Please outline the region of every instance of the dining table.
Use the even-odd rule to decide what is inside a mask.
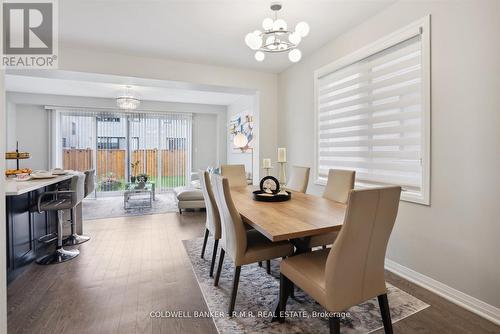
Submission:
[[[234,204],[244,222],[254,228],[273,242],[288,240],[295,246],[294,255],[310,251],[309,238],[315,235],[339,231],[343,224],[347,206],[343,204],[319,196],[292,191],[290,200],[279,202],[266,202],[254,200],[253,193],[256,189],[252,186],[231,188],[231,195]],[[279,296],[275,304],[275,310],[273,321],[277,320],[279,301]]]
[[[256,189],[251,186],[247,187],[237,187],[231,188],[231,195],[234,203],[244,223],[250,225],[273,242],[288,240],[292,242],[299,250],[302,250],[302,246],[307,244],[307,239],[315,235],[324,234],[341,230],[346,210],[346,205],[319,196],[291,191],[291,199],[286,201],[278,202],[266,202],[254,200],[253,193]]]

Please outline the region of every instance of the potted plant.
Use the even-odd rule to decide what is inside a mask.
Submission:
[[[140,162],[140,161],[137,160],[137,161],[131,163],[132,173],[131,178],[130,176],[130,181],[133,183],[135,183],[137,178],[136,175],[138,166]]]
[[[136,178],[137,181],[140,182],[146,183],[148,179],[148,175],[144,173],[140,173],[142,174],[138,174]]]

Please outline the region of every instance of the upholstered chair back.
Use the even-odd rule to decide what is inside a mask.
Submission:
[[[200,185],[202,190],[205,203],[206,211],[206,226],[209,231],[213,234],[215,240],[220,239],[221,235],[221,227],[219,211],[217,205],[211,183],[209,173],[206,171],[200,171],[199,174]]]
[[[360,190],[354,190],[350,192],[344,223],[336,240],[328,256],[325,271],[326,308],[330,311],[340,311],[374,297],[386,293],[384,273],[384,262],[387,245],[397,215],[401,190],[399,186]]]
[[[348,200],[349,192],[354,188],[355,176],[355,171],[345,170],[329,169],[327,184],[323,193],[323,197],[337,202],[346,204]]]
[[[83,173],[85,173],[85,192],[84,196],[86,197],[93,192],[94,192],[95,188],[95,170],[93,169],[89,170],[87,170]]]
[[[76,205],[82,201],[85,195],[85,180],[86,176],[83,172],[78,172],[72,177],[71,182],[71,190],[75,192],[72,195],[72,202]]]
[[[242,165],[238,165],[234,164],[236,165],[222,165],[221,168],[221,175],[229,180],[229,185],[232,187],[240,187],[247,186],[247,180],[245,170],[245,165],[241,164]]]
[[[310,169],[309,167],[292,166],[290,171],[290,175],[289,180],[286,185],[287,189],[298,192],[305,193],[307,189],[309,179]]]
[[[223,248],[235,263],[239,263],[244,256],[247,246],[247,240],[246,229],[239,213],[235,207],[231,196],[229,180],[225,177],[217,175],[212,175],[212,183],[214,190],[216,202],[219,210],[221,220],[222,232],[222,240]]]

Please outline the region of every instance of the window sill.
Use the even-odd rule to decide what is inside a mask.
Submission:
[[[402,189],[400,200],[406,202],[418,204],[428,206],[430,206],[430,199],[426,196],[423,194],[411,192],[403,190]],[[313,184],[321,186],[326,186],[326,181],[322,180],[315,180]],[[368,189],[373,187],[365,186],[361,186],[357,183],[355,186],[356,189]],[[372,188],[376,188],[375,186]]]

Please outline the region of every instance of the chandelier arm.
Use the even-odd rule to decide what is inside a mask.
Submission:
[[[299,45],[295,44],[282,40],[279,40],[279,43],[269,43],[262,46],[261,47],[260,49],[269,48],[269,46],[272,46],[278,44],[282,44],[286,45],[288,49],[295,48]]]
[[[288,30],[269,30],[261,33],[261,36],[273,35],[278,34],[280,35],[291,34],[292,32]]]

